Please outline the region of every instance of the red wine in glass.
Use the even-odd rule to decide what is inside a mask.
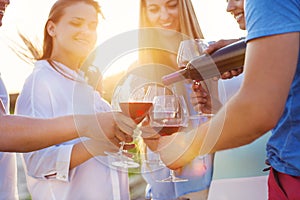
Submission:
[[[152,127],[159,135],[164,136],[168,136],[173,134],[174,133],[178,132],[182,126],[178,125],[167,125],[165,126],[154,126]]]
[[[147,116],[148,112],[152,106],[153,105],[152,102],[120,102],[119,104],[121,109],[123,113],[134,120],[136,124],[138,124]]]
[[[181,127],[186,126],[187,118],[187,109],[185,101],[183,96],[171,95],[160,95],[155,97],[153,100],[153,108],[150,113],[150,126],[159,134],[163,136],[170,135],[178,131]],[[162,180],[156,180],[159,182],[183,182],[188,181],[188,179],[176,177],[174,171],[170,169],[170,173],[168,177]]]
[[[185,124],[183,123],[184,119],[183,119],[176,114],[179,114],[175,111],[153,111],[152,113],[151,126],[156,132],[162,136],[166,136],[171,135],[174,133],[178,132]]]

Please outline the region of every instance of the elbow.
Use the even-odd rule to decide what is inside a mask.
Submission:
[[[259,105],[251,104],[250,106],[249,104],[248,110],[250,110],[250,115],[254,116],[256,116],[251,119],[248,119],[253,121],[253,123],[251,123],[255,129],[254,132],[259,134],[263,134],[273,129],[277,124],[282,114],[283,109],[281,110],[274,109],[274,106],[266,105]]]
[[[262,129],[262,132],[266,132],[273,129],[277,124],[280,118],[281,117],[272,116],[272,117],[270,116],[268,117],[267,117],[263,120],[260,128]]]
[[[252,115],[256,116],[254,115],[258,116],[253,118],[254,122],[252,124],[254,130],[252,131],[255,133],[263,133],[268,131],[274,128],[276,125],[278,121],[278,118],[273,115],[273,117],[270,113],[268,114],[262,114],[264,113],[256,114],[255,113]]]
[[[180,165],[175,163],[173,164],[167,166],[167,167],[172,170],[176,170],[182,167],[184,167]]]
[[[177,169],[181,168],[189,163],[194,159],[190,158],[190,159],[187,157],[182,157],[178,159],[171,162],[166,161],[162,159],[162,160],[166,165],[169,169],[173,170],[177,170]]]
[[[195,145],[192,144],[191,146],[187,147],[185,151],[181,152],[178,154],[170,156],[172,154],[160,154],[161,159],[165,165],[169,168],[173,170],[176,170],[185,166],[192,162],[195,158],[195,157],[199,156],[199,148]]]

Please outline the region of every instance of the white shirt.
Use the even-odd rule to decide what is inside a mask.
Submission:
[[[0,152],[0,200],[17,200],[18,198],[17,183],[17,175],[16,158],[16,154],[14,153],[8,153]],[[7,92],[3,82],[0,75],[0,98],[3,102],[4,106],[8,114],[9,106],[9,100]]]
[[[106,157],[102,156],[95,157],[87,161],[73,169],[69,171],[70,160],[72,148],[74,144],[80,141],[80,139],[74,139],[74,140],[40,150],[35,152],[24,154],[24,159],[26,166],[28,187],[33,199],[55,199],[59,200],[64,199],[68,199],[72,200],[79,199],[85,199],[89,200],[98,199],[103,199],[107,200],[112,199],[129,199],[129,194],[128,177],[127,172],[123,172],[111,168]],[[110,111],[110,105],[100,97],[99,93],[94,91],[86,82],[81,72],[77,73],[74,71],[59,63],[56,63],[56,71],[46,60],[36,62],[33,73],[27,79],[17,102],[17,113],[37,117],[48,118],[71,114],[84,114]]]
[[[241,86],[242,82],[244,78],[244,73],[243,73],[238,76],[236,76],[230,79],[220,79],[218,85],[218,90],[220,100],[222,104],[224,104],[233,96],[237,93]]]

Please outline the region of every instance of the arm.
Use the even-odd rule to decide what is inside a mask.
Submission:
[[[124,134],[116,125],[114,120],[115,116],[120,115],[120,113],[100,113],[96,115],[84,115],[66,116],[49,119],[42,119],[13,115],[5,115],[4,110],[0,110],[1,113],[0,118],[0,151],[7,152],[27,152],[40,149],[74,139],[80,136],[93,138],[98,141],[108,145],[107,148],[109,149],[119,145],[120,140],[124,140],[129,143],[132,139],[129,135]]]
[[[22,116],[6,115],[2,115],[0,118],[0,150],[10,152],[26,152],[35,150],[39,149],[69,140],[76,138],[78,136],[74,121],[72,116],[61,117],[52,119],[36,119]]]
[[[229,102],[225,104],[212,120],[195,130],[191,131],[186,134],[178,134],[171,137],[172,138],[162,137],[159,141],[159,150],[163,161],[172,168],[177,168],[184,165],[195,157],[196,155],[236,147],[250,143],[274,127],[282,114],[285,104],[291,83],[293,79],[298,59],[299,41],[299,33],[290,33],[271,36],[253,40],[248,43],[245,64],[245,76],[244,81],[240,90]],[[173,151],[180,147],[184,152]]]
[[[25,154],[24,155],[25,161],[27,166],[28,174],[33,177],[42,179],[56,175],[55,177],[64,181],[68,180],[69,170],[75,167],[96,155],[103,154],[103,149],[92,154],[88,151],[86,138],[82,140],[69,141],[37,151]],[[56,115],[61,115],[64,113],[71,113],[72,111],[67,101],[71,95],[67,95],[62,98],[63,102],[59,102],[52,96],[59,96],[61,90],[53,87],[45,81],[44,77],[39,74],[27,80],[22,92],[19,97],[17,104],[17,113],[25,115],[30,115],[36,117],[50,118]],[[103,136],[100,140],[104,141],[110,138],[116,140],[115,134],[111,135],[113,133],[122,131],[116,129],[114,121],[114,115],[111,113],[100,113],[102,117],[97,118],[96,115],[88,116],[74,116],[72,123],[74,124],[75,128],[79,130],[79,136],[84,136],[80,133],[86,133],[86,131],[93,131],[95,136]],[[112,143],[119,145],[116,141],[112,142],[106,141],[110,146],[109,150],[114,147],[117,151],[117,148]],[[64,102],[65,102],[64,106],[59,106]],[[57,134],[52,131],[53,136]],[[81,104],[85,105],[83,100]],[[93,95],[86,95],[89,96],[93,97]],[[107,135],[104,133],[110,133]],[[120,142],[118,137],[118,142]]]

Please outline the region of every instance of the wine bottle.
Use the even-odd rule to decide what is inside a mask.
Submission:
[[[188,64],[182,69],[173,73],[163,76],[162,79],[163,84],[169,85],[182,80],[189,79],[200,81],[215,77],[225,72],[243,67],[244,63],[245,53],[246,49],[246,45],[245,40],[240,40],[236,42],[219,49],[213,53],[209,55],[205,54],[197,57],[188,62]]]

